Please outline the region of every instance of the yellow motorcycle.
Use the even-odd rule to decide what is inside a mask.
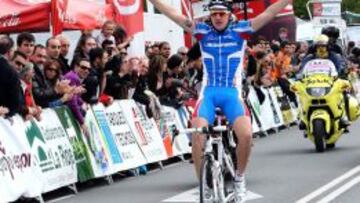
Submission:
[[[348,81],[337,78],[337,73],[334,65],[330,60],[322,59],[315,59],[306,64],[303,70],[303,78],[293,83],[290,88],[299,96],[301,106],[300,117],[301,121],[299,127],[301,130],[305,130],[307,136],[315,145],[317,152],[324,152],[325,147],[329,149],[335,147],[335,143],[343,133],[346,126],[342,125],[341,119],[346,116],[344,98],[343,92],[350,88],[350,84]],[[360,113],[359,105],[355,98],[349,97],[349,120],[354,121],[359,117]]]

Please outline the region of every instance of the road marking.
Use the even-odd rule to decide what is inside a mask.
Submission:
[[[360,165],[358,165],[358,166],[350,170],[344,174],[333,180],[327,184],[321,187],[315,191],[295,202],[298,203],[306,203],[318,196],[330,189],[342,182],[350,177],[354,175],[360,171]]]
[[[182,203],[188,202],[190,203],[199,202],[199,188],[197,187],[193,189],[192,189],[175,196],[162,201],[163,202],[184,202]],[[255,192],[248,191],[245,200],[252,200],[256,199],[263,198],[263,196],[259,194],[253,193]]]
[[[322,199],[317,202],[320,203],[327,203],[333,200],[337,197],[339,196],[343,193],[350,189],[350,188],[354,186],[360,182],[360,176],[358,176],[354,179],[353,179],[345,184],[339,188]]]

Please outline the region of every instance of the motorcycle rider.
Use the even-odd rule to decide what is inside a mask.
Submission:
[[[338,54],[343,55],[343,51],[340,45],[337,44],[337,39],[339,38],[340,34],[340,32],[338,28],[334,26],[328,26],[323,28],[321,33],[329,38],[329,50]]]
[[[336,70],[336,73],[331,73],[336,75],[331,76],[344,76],[346,67],[346,63],[344,59],[338,54],[332,51],[331,50],[329,44],[329,37],[323,34],[319,35],[314,38],[313,46],[313,50],[305,57],[301,63],[299,71],[298,78],[300,77],[301,78],[305,70],[304,69],[305,65],[310,61],[316,59],[327,59],[331,61],[332,61],[335,66]]]
[[[306,64],[311,61],[317,59],[327,59],[331,61],[334,65],[329,66],[331,76],[335,77],[346,78],[346,62],[341,55],[331,51],[331,47],[329,43],[329,37],[323,34],[314,37],[314,48],[313,53],[308,54],[304,59],[301,64],[300,69],[297,75],[297,79],[301,79],[309,72],[314,72],[314,70],[310,70]],[[347,113],[340,120],[340,126],[344,127],[346,132],[348,132],[347,126],[351,125],[346,115],[349,115],[348,95],[344,92],[345,112]],[[300,129],[304,129],[304,124],[300,122]]]

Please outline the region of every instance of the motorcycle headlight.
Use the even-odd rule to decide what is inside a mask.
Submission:
[[[316,87],[312,88],[307,88],[307,93],[312,96],[317,97],[325,96],[325,95],[329,93],[331,88],[325,87]]]

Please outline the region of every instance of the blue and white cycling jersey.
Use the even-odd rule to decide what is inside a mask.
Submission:
[[[241,87],[243,63],[245,53],[247,35],[253,32],[252,28],[249,21],[242,21],[238,22],[233,22],[227,27],[225,31],[219,33],[210,25],[203,23],[197,23],[193,32],[193,33],[199,42],[201,50],[204,68],[203,89],[195,110],[195,115],[206,119],[211,125],[214,121],[215,117],[215,108],[218,107],[222,109],[227,119],[228,119],[232,125],[238,117],[246,115],[247,110],[241,101]]]
[[[241,85],[241,77],[243,66],[243,62],[246,45],[246,41],[244,38],[253,31],[249,21],[241,21],[237,22],[232,22],[224,32],[219,33],[211,26],[205,23],[197,23],[193,31],[193,35],[198,39],[201,49],[204,67],[204,78],[207,82],[207,86],[224,87],[232,87]]]

